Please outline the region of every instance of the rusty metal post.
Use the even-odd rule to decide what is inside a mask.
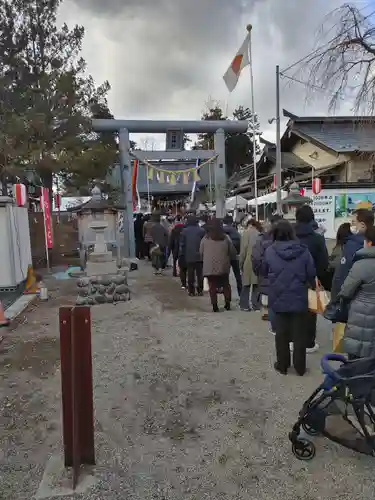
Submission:
[[[60,327],[60,339],[63,419],[64,462],[66,467],[73,467],[73,490],[77,484],[81,464],[95,465],[93,397],[91,338],[91,320],[89,307],[82,306],[80,307],[61,307],[59,311]]]

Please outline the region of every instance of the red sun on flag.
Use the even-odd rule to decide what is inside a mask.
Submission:
[[[241,69],[242,59],[243,61],[243,55],[241,54],[237,55],[236,55],[233,60],[231,66],[232,69],[235,74],[239,74]]]

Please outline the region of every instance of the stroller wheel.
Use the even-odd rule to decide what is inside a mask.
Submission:
[[[313,428],[308,424],[304,423],[302,423],[302,429],[310,436],[318,436],[320,433]]]
[[[316,451],[315,445],[310,441],[306,439],[302,438],[299,438],[292,446],[292,451],[296,458],[300,460],[308,461],[314,458]]]

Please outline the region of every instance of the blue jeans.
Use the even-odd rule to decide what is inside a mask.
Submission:
[[[275,332],[275,320],[274,322],[275,316],[272,310],[268,308],[268,317],[271,327],[272,331]]]
[[[239,304],[241,309],[245,309],[246,310],[251,308],[256,309],[260,308],[259,307],[259,295],[258,286],[256,285],[244,285],[241,291]],[[251,305],[250,302],[250,290],[252,287],[251,296]]]

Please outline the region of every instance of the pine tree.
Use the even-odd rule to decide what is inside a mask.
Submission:
[[[238,106],[233,112],[232,117],[233,120],[247,120],[249,124],[249,128],[247,133],[226,133],[226,145],[225,143],[227,174],[229,178],[235,172],[239,170],[242,165],[253,163],[253,123],[251,110],[242,106]],[[214,103],[203,113],[202,120],[225,120],[227,119],[219,103]],[[214,150],[214,134],[199,134],[198,139],[192,149],[205,149]],[[256,136],[260,135],[260,127],[257,115],[255,118],[255,132]],[[260,152],[258,141],[257,142],[257,153]]]
[[[108,111],[106,96],[110,88],[108,82],[96,88],[92,78],[85,73],[86,67],[85,62],[80,56],[84,34],[84,27],[76,26],[71,30],[65,25],[58,29],[56,21],[57,11],[62,0],[0,0],[0,102],[2,110],[6,110],[6,118],[3,114],[0,120],[0,147],[6,144],[0,159],[2,168],[34,169],[40,177],[44,186],[52,188],[54,175],[59,174],[68,175],[80,168],[85,169],[92,168],[92,162],[100,163],[101,175],[116,157],[116,147],[110,148],[109,144],[115,145],[114,136],[104,144],[102,138],[91,132],[91,119],[95,110]]]

